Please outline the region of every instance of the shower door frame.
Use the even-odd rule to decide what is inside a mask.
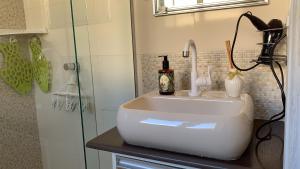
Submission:
[[[300,154],[300,146],[299,142],[300,138],[300,80],[299,76],[300,72],[300,30],[299,32],[300,26],[300,19],[299,21],[300,13],[300,0],[291,0],[289,20],[288,39],[288,78],[287,105],[287,109],[285,121],[285,137],[284,148],[285,146],[284,155],[284,169],[296,169],[300,168],[300,160],[299,162]]]

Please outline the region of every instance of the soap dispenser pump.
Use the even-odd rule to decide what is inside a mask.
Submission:
[[[158,71],[159,75],[159,93],[162,95],[170,95],[174,94],[175,90],[174,85],[174,70],[170,69],[169,70],[169,65],[168,56],[166,55],[162,56],[160,56],[158,57],[163,57],[164,59],[162,63],[162,69]]]

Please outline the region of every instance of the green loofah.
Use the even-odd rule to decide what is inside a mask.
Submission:
[[[30,48],[32,55],[33,74],[34,79],[35,79],[38,84],[40,88],[43,92],[49,92],[50,88],[50,65],[48,61],[45,57],[42,52],[42,47],[40,39],[37,37],[35,37],[30,40]]]
[[[4,59],[4,68],[0,69],[0,77],[9,85],[20,94],[22,95],[26,95],[27,94],[31,91],[32,87],[32,79],[33,81],[32,72],[32,67],[30,61],[24,57],[21,56],[20,48],[17,42],[17,40],[10,40],[10,42],[6,43],[1,43],[0,46],[0,51],[3,55]]]

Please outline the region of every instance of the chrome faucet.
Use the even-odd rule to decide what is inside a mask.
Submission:
[[[201,91],[200,91],[198,87],[201,86],[210,86],[212,82],[211,83],[211,78],[210,74],[211,69],[209,65],[208,68],[208,76],[206,77],[198,77],[197,66],[197,51],[195,43],[193,40],[189,40],[186,44],[184,49],[183,52],[183,57],[189,57],[190,53],[189,49],[191,48],[192,59],[191,78],[191,89],[189,93],[189,96],[199,96]]]

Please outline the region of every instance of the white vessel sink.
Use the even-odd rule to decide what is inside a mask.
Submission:
[[[124,140],[129,144],[183,153],[225,160],[233,160],[239,158],[246,149],[251,139],[253,126],[253,103],[251,97],[247,94],[242,94],[240,98],[227,98],[225,92],[215,91],[204,92],[200,97],[192,97],[188,96],[188,91],[177,91],[174,96],[160,96],[157,91],[146,94],[120,106],[117,119],[117,126],[120,133]]]

